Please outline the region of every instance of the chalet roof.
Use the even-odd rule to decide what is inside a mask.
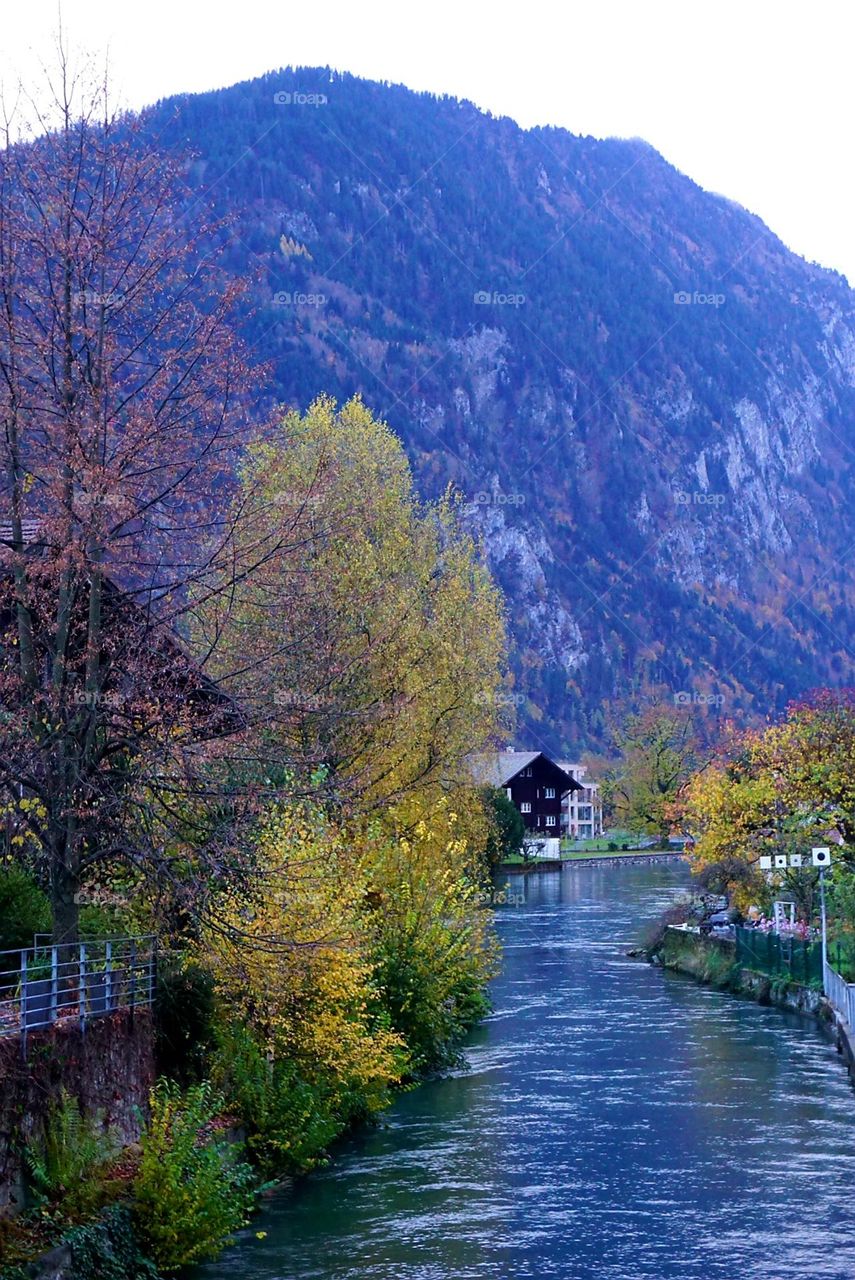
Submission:
[[[510,751],[500,751],[471,758],[472,770],[475,781],[482,785],[503,786],[523,768],[527,766],[539,756],[540,752]]]
[[[478,785],[501,787],[505,785],[522,770],[541,757],[556,768],[561,768],[541,751],[498,751],[470,757],[470,762],[473,778]],[[582,789],[569,775],[565,775],[567,783],[565,790]]]

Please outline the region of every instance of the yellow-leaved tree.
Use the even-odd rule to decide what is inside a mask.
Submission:
[[[253,766],[274,797],[257,842],[255,884],[242,883],[227,909],[228,927],[206,935],[203,951],[215,975],[221,1015],[218,1082],[241,1107],[256,1150],[271,1167],[304,1167],[353,1118],[376,1111],[397,1079],[451,1061],[462,1031],[486,1009],[485,984],[495,969],[495,946],[479,893],[489,826],[466,759],[492,745],[502,727],[505,642],[503,604],[451,494],[431,505],[419,500],[401,443],[357,398],[340,408],[323,396],[306,413],[285,415],[279,432],[247,455],[236,505],[244,504],[254,540],[265,523],[282,549],[241,578],[227,601],[221,592],[197,602],[195,642],[216,651],[219,679],[248,713]],[[252,561],[252,546],[236,556]]]
[[[387,1103],[389,1090],[409,1067],[405,1041],[391,1029],[377,986],[364,851],[308,801],[274,807],[258,834],[253,882],[231,891],[218,912],[218,926],[203,935],[198,959],[213,973],[222,1018],[217,1081],[242,1108],[250,1133],[250,1146],[272,1168],[309,1166],[327,1143],[355,1119],[375,1114]]]
[[[685,791],[684,822],[697,839],[691,855],[693,868],[712,884],[730,893],[737,906],[766,905],[781,887],[794,896],[801,916],[807,921],[815,911],[817,875],[809,866],[774,870],[771,876],[760,874],[760,856],[801,854],[806,863],[812,845],[839,842],[841,867],[851,861],[855,829],[855,708],[847,692],[822,691],[808,701],[790,706],[782,722],[733,736],[715,762],[695,775]]]
[[[329,397],[320,397],[303,416],[292,411],[281,422],[281,434],[254,448],[246,458],[240,495],[254,539],[262,519],[289,527],[282,554],[270,556],[225,599],[221,594],[200,603],[196,617],[198,646],[216,647],[219,677],[249,711],[272,762],[302,775],[323,766],[329,795],[363,813],[384,810],[410,793],[469,785],[466,757],[487,747],[502,730],[506,643],[503,603],[451,496],[430,505],[419,501],[401,441],[356,398],[339,409]]]

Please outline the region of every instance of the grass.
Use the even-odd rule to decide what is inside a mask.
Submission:
[[[587,842],[592,846],[602,846],[571,850],[561,850],[560,862],[601,858],[605,860],[622,857],[630,858],[635,857],[643,857],[648,855],[679,852],[679,850],[654,848],[618,850],[608,849],[605,842]],[[539,862],[554,863],[557,859],[543,859],[531,858],[527,864],[521,855],[515,854],[504,859],[502,865],[534,865]]]
[[[653,848],[618,850],[603,848],[566,851],[562,851],[561,861],[584,860],[600,858],[607,859],[624,857],[628,858],[641,857],[658,854],[680,852],[670,849]]]

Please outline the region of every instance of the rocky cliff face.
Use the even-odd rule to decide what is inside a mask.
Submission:
[[[558,751],[596,744],[603,731],[603,703],[649,684],[723,715],[764,715],[810,685],[852,681],[852,425],[855,396],[854,297],[843,279],[794,257],[759,220],[730,202],[703,192],[643,142],[595,141],[553,129],[523,130],[465,104],[315,70],[285,71],[223,92],[161,103],[145,121],[163,145],[191,147],[197,158],[188,170],[191,213],[202,193],[234,220],[227,244],[228,269],[252,276],[256,314],[244,325],[251,344],[272,366],[272,396],[303,406],[322,389],[344,396],[357,391],[403,435],[425,494],[456,484],[509,602],[517,690],[523,696],[521,740]]]

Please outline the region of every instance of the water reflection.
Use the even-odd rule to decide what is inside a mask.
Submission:
[[[564,1280],[798,1280],[855,1278],[853,1096],[833,1048],[808,1023],[706,989],[623,957],[639,928],[677,893],[687,873],[675,865],[579,869],[526,876],[524,905],[501,910],[498,925],[505,948],[504,972],[494,987],[495,1013],[471,1038],[470,1069],[401,1097],[384,1127],[344,1144],[330,1167],[275,1197],[241,1242],[218,1264],[202,1269],[205,1280],[234,1276],[299,1280],[473,1280],[560,1277]]]

